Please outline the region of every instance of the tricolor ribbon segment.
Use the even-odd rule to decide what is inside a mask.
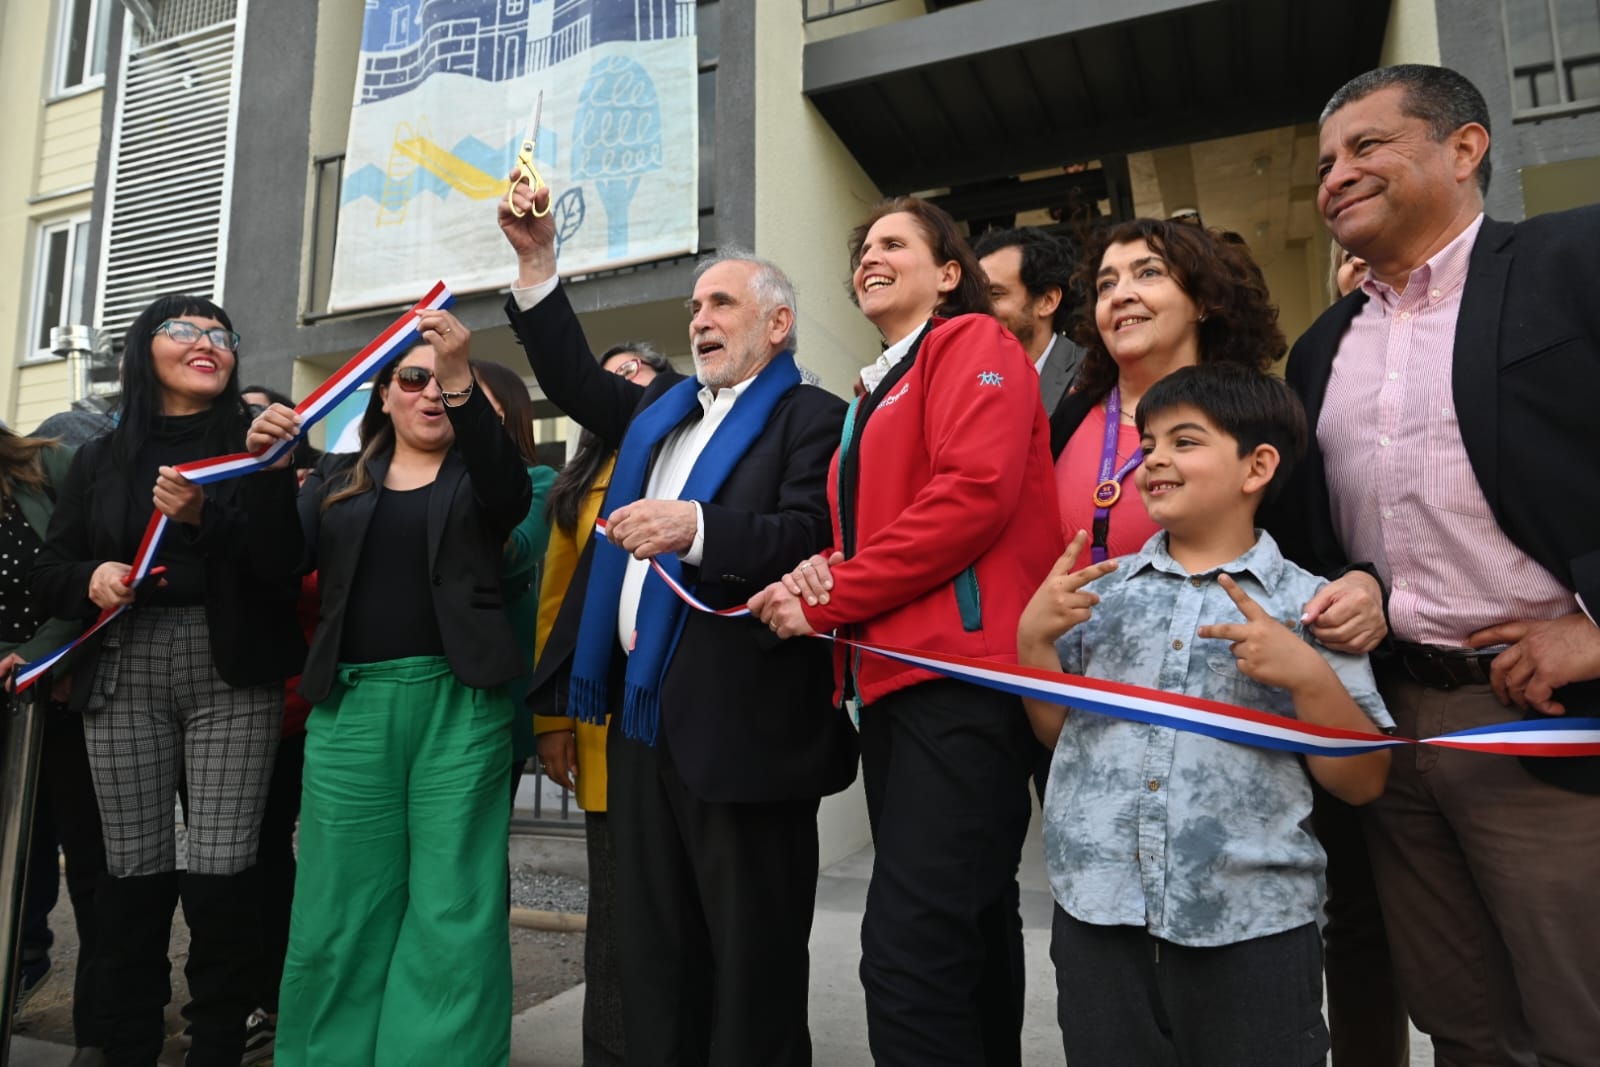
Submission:
[[[1600,718],[1551,717],[1479,727],[1421,739],[1377,735],[1312,724],[1253,709],[1116,682],[955,655],[867,643],[826,634],[811,635],[975,685],[1134,722],[1167,727],[1252,746],[1308,755],[1341,757],[1418,744],[1505,755],[1563,757],[1600,755]],[[728,618],[750,616],[748,607],[712,609],[652,561],[652,572],[693,610]],[[604,518],[595,524],[599,537],[607,535]]]
[[[294,408],[301,418],[301,434],[292,440],[278,442],[257,453],[236,453],[179,465],[175,469],[190,481],[203,486],[265,469],[291,451],[308,430],[380,370],[420,338],[420,313],[450,307],[454,297],[441,280],[415,305],[395,321]],[[16,673],[15,691],[22,692],[71,651],[129,609],[125,606],[104,611],[75,641],[43,657]],[[167,516],[154,511],[130,567],[129,584],[135,588],[150,574],[168,524]]]

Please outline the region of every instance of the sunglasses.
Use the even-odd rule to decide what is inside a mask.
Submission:
[[[158,334],[164,332],[173,340],[181,344],[193,344],[198,342],[202,335],[208,338],[211,344],[217,349],[232,352],[236,349],[241,337],[238,333],[221,327],[203,328],[183,320],[169,319],[160,324],[152,333]]]
[[[414,365],[409,365],[398,368],[394,373],[393,380],[403,392],[414,393],[424,390],[433,379],[433,372],[425,367]]]

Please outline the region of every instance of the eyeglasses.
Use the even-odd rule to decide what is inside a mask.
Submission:
[[[394,373],[393,379],[403,392],[414,393],[424,390],[433,379],[433,372],[428,368],[417,365],[409,365],[398,368]]]
[[[623,361],[612,369],[611,373],[630,381],[635,377],[642,367],[642,362],[636,358]]]
[[[181,344],[190,345],[198,342],[202,335],[208,338],[213,347],[230,352],[235,351],[241,338],[237,332],[220,327],[204,328],[179,319],[169,319],[160,324],[153,332],[157,334],[164,332],[173,340]]]

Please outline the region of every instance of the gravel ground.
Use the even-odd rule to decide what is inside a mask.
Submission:
[[[513,974],[513,1013],[519,1013],[582,982],[584,935],[509,928]],[[25,1008],[16,1027],[18,1034],[70,1046],[72,1039],[70,1005],[78,944],[64,882],[58,904],[49,921],[55,936],[51,976]],[[586,886],[579,880],[553,875],[560,889],[534,889],[552,879],[528,868],[519,881],[530,888],[517,901],[518,905],[549,910],[583,910],[586,904]],[[167,1034],[177,1036],[184,1024],[177,1011],[188,999],[183,967],[187,959],[188,935],[180,908],[174,922],[171,950],[173,998],[166,1012]],[[161,1064],[182,1064],[183,1049],[170,1039]]]
[[[574,913],[587,913],[587,885],[583,880],[567,875],[539,870],[529,865],[522,865],[513,870],[511,894],[514,906],[537,910]]]

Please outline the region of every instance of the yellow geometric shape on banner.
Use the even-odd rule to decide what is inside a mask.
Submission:
[[[492,199],[502,195],[505,179],[491,175],[448,151],[433,141],[427,120],[424,116],[415,125],[402,121],[397,124],[388,166],[376,226],[397,225],[404,221],[406,207],[411,197],[415,170],[419,166],[440,178],[453,188],[474,200]]]

